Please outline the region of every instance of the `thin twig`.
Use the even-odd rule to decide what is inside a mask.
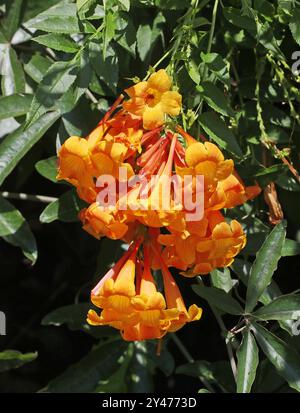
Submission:
[[[5,191],[1,192],[0,193],[3,198],[7,198],[21,200],[46,203],[51,203],[58,200],[58,198],[54,197],[47,196],[41,195],[35,195],[23,193],[17,193]]]

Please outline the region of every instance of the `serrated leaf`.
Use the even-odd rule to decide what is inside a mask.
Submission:
[[[242,342],[237,352],[238,363],[237,368],[237,393],[250,393],[252,386],[256,376],[256,371],[259,363],[258,348],[254,338],[253,337],[250,330],[246,329],[243,333],[243,337]]]
[[[300,392],[300,357],[296,350],[279,338],[258,324],[252,324],[251,327],[255,335],[257,341],[262,350],[271,363],[274,365],[278,373],[288,382],[291,387]]]
[[[229,106],[229,104],[222,91],[215,85],[211,82],[207,81],[208,82],[202,82],[201,85],[197,86],[197,90],[199,91],[201,96],[207,103],[210,107],[219,113],[224,114],[222,115],[234,117],[235,115],[233,111]]]
[[[55,62],[48,70],[38,87],[34,96],[28,116],[27,124],[29,125],[46,112],[52,109],[59,109],[63,114],[63,106],[60,108],[61,98],[62,102],[67,91],[76,80],[78,72],[78,68],[75,63],[67,62],[63,62]]]
[[[50,33],[50,34],[41,35],[33,38],[32,40],[40,44],[55,50],[70,53],[74,53],[78,51],[79,49],[79,45],[69,37],[66,36],[66,35],[54,33]]]
[[[271,282],[273,274],[277,268],[277,264],[280,259],[286,233],[286,222],[281,222],[280,224],[276,225],[266,239],[261,248],[257,253],[255,261],[252,266],[249,278],[246,299],[246,312],[251,312],[255,306],[260,297]]]
[[[10,202],[5,199],[0,195],[0,235],[4,240],[13,245],[21,248],[25,256],[34,264],[36,261],[38,255],[36,242],[34,237],[28,224],[22,215]]]
[[[6,351],[0,352],[0,372],[5,372],[5,371],[21,367],[21,366],[34,360],[37,358],[38,354],[37,352],[32,353],[28,353],[22,354],[21,352],[14,350],[4,350]]]
[[[61,3],[41,13],[29,22],[28,21],[26,27],[42,30],[48,32],[54,33],[58,33],[73,34],[82,32],[87,30],[83,26],[79,21],[77,15],[77,11],[76,4],[65,4]],[[87,32],[93,32],[92,29]]]
[[[297,320],[300,316],[300,295],[292,294],[287,294],[289,295],[284,295],[277,298],[273,301],[266,305],[260,308],[252,314],[262,320],[293,320],[291,319]]]
[[[201,297],[205,299],[209,304],[229,314],[238,315],[243,314],[243,310],[239,303],[233,298],[224,291],[218,288],[212,287],[207,287],[200,285],[193,285],[192,288],[195,292],[197,294]]]
[[[243,154],[234,134],[233,133],[219,116],[213,112],[205,112],[199,116],[199,122],[202,127],[209,137],[213,140],[222,148],[226,150],[234,155],[242,158]]]
[[[22,127],[10,135],[6,137],[0,145],[0,185],[2,184],[6,177],[10,174],[17,164],[32,147],[46,132],[55,122],[59,117],[59,113],[54,111],[43,115],[27,128]]]
[[[56,178],[57,174],[57,168],[58,160],[57,156],[54,156],[47,159],[42,160],[38,161],[35,165],[35,169],[39,172],[39,174],[46,178],[55,183],[57,182]]]
[[[105,60],[103,59],[102,46],[99,42],[90,42],[90,60],[93,67],[95,71],[101,80],[115,93],[119,77],[118,57],[113,48],[109,46],[106,51],[106,56]]]
[[[83,202],[85,201],[80,200],[74,190],[70,190],[63,195],[57,200],[48,205],[44,210],[40,216],[40,221],[43,223],[50,223],[56,220],[59,220],[65,222],[74,222],[78,221],[78,212],[87,205]]]
[[[80,17],[91,11],[91,10],[95,8],[97,1],[98,0],[76,0],[76,3],[78,14]]]
[[[26,94],[14,94],[12,95],[0,97],[0,119],[6,119],[12,117],[16,117],[24,115],[27,113],[30,107],[32,99],[32,95]]]

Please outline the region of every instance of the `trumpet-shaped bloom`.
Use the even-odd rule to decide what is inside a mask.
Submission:
[[[241,226],[237,221],[233,220],[230,224],[226,223],[219,210],[208,213],[199,223],[189,223],[186,230],[182,233],[171,231],[171,234],[160,234],[157,241],[166,247],[163,252],[163,256],[168,266],[174,266],[184,271],[190,270],[182,275],[193,276],[200,274],[205,274],[216,268],[229,266],[232,262],[234,258],[241,250],[245,246],[246,238]]]
[[[99,316],[93,309],[88,312],[88,322],[93,325],[109,325],[120,330],[123,338],[128,341],[161,338],[169,331],[176,331],[186,323],[200,319],[202,311],[194,304],[187,310],[177,285],[165,264],[162,263],[162,269],[164,285],[164,295],[158,291],[150,267],[150,253],[149,248],[147,244],[144,248],[144,257],[143,270],[136,265],[137,246],[130,252],[116,264],[117,267],[109,272],[95,289],[96,293],[92,294],[92,303],[103,310]]]
[[[129,95],[130,99],[123,103],[123,107],[130,113],[142,117],[144,129],[154,129],[164,124],[165,120],[165,115],[177,116],[180,113],[182,97],[178,92],[170,90],[172,83],[170,78],[164,69],[162,69],[157,72],[152,74],[147,81],[142,81],[124,91]]]
[[[57,178],[59,180],[65,180],[73,185],[77,188],[78,194],[81,198],[88,202],[94,202],[96,195],[96,190],[91,171],[91,160],[87,140],[74,136],[72,136],[63,144],[59,152],[59,168]]]
[[[124,237],[128,229],[128,226],[126,222],[126,216],[120,212],[116,211],[107,210],[103,210],[96,201],[88,207],[80,211],[79,217],[83,224],[83,229],[95,237],[99,239],[104,236],[105,236],[111,239],[120,239]]]

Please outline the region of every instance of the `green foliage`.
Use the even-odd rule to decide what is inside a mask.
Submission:
[[[0,238],[20,249],[33,265],[38,257],[38,245],[45,264],[38,281],[25,277],[26,265],[17,267],[13,258],[3,269],[2,295],[9,286],[21,279],[30,291],[36,291],[41,303],[47,295],[45,306],[38,310],[30,307],[30,313],[42,320],[42,331],[67,331],[80,336],[87,344],[75,363],[56,370],[43,392],[143,392],[160,391],[161,370],[179,390],[189,376],[200,382],[192,390],[201,392],[259,392],[300,391],[300,350],[294,328],[300,317],[299,283],[296,278],[300,252],[299,231],[300,151],[299,76],[292,68],[294,53],[300,46],[300,1],[170,0],[28,0],[1,1],[0,38],[0,66],[1,86],[0,109]],[[240,207],[226,211],[226,218],[240,220],[247,235],[247,244],[237,259],[226,269],[213,271],[208,277],[198,277],[192,291],[182,283],[188,298],[203,306],[204,325],[220,326],[220,343],[210,359],[219,361],[193,360],[186,347],[197,354],[219,336],[199,324],[191,327],[181,341],[165,339],[162,344],[161,355],[157,356],[157,343],[125,343],[112,328],[97,329],[86,324],[90,286],[116,261],[123,247],[106,241],[88,243],[80,228],[78,213],[86,205],[66,183],[57,183],[57,151],[68,136],[87,136],[123,89],[132,84],[132,79],[143,78],[153,70],[166,67],[183,97],[183,110],[178,119],[180,124],[194,136],[212,140],[222,149],[226,157],[233,157],[237,172],[248,185],[259,184],[263,191],[274,183],[278,198],[271,196],[271,207],[260,197]],[[37,354],[7,350],[0,353],[0,371],[5,372],[35,359]],[[268,219],[280,204],[286,219],[272,229]],[[57,248],[62,258],[46,281],[43,277]],[[73,262],[85,273],[84,277],[70,271]],[[45,197],[21,197],[22,192],[47,195]],[[40,199],[49,203],[43,209],[35,201]],[[25,334],[22,328],[16,339],[21,341]],[[22,295],[15,300],[31,302]],[[0,254],[3,261],[8,246]],[[178,349],[187,360],[184,365]],[[11,203],[6,198],[10,196],[17,199]],[[46,248],[44,239],[48,236],[50,240]],[[51,286],[56,291],[47,293]]]
[[[35,353],[29,353],[23,354],[18,351],[12,350],[5,350],[7,351],[0,352],[0,372],[3,372],[7,370],[14,369],[18,368],[25,364],[35,360],[39,354]]]

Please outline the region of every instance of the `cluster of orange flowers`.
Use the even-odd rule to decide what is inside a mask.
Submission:
[[[168,126],[168,117],[180,115],[181,107],[181,95],[172,88],[172,81],[164,69],[151,75],[147,81],[142,81],[125,90],[128,99],[121,95],[96,128],[85,138],[72,136],[62,146],[59,153],[59,168],[58,179],[67,181],[76,187],[78,195],[90,205],[79,213],[84,229],[96,238],[106,237],[123,240],[130,245],[128,251],[100,281],[91,294],[92,303],[102,310],[99,316],[93,309],[88,313],[88,322],[93,325],[109,325],[120,330],[124,340],[140,340],[163,337],[168,331],[176,331],[186,323],[201,318],[201,309],[194,305],[187,309],[175,280],[169,271],[169,267],[175,267],[181,270],[181,274],[190,277],[208,273],[216,268],[229,266],[245,244],[246,238],[241,226],[237,221],[226,222],[220,210],[237,206],[256,196],[261,191],[258,186],[245,187],[235,172],[233,160],[226,160],[217,146],[209,142],[199,143],[180,127]],[[175,173],[182,178],[188,175],[193,178],[188,190],[194,195],[196,176],[204,176],[204,215],[194,222],[186,218],[191,212],[176,204],[176,190],[170,187],[170,204],[166,210],[163,205],[165,179]],[[116,203],[107,207],[102,206],[99,197],[107,189],[97,184],[98,178],[105,175],[115,178],[117,191]],[[146,196],[139,197],[144,189],[139,182],[131,186],[125,198],[120,188],[124,184],[119,169],[126,171],[126,181],[137,175],[146,178],[156,177],[154,185],[147,187]],[[164,288],[160,293],[151,271],[161,269]],[[150,208],[154,201],[158,207]]]

